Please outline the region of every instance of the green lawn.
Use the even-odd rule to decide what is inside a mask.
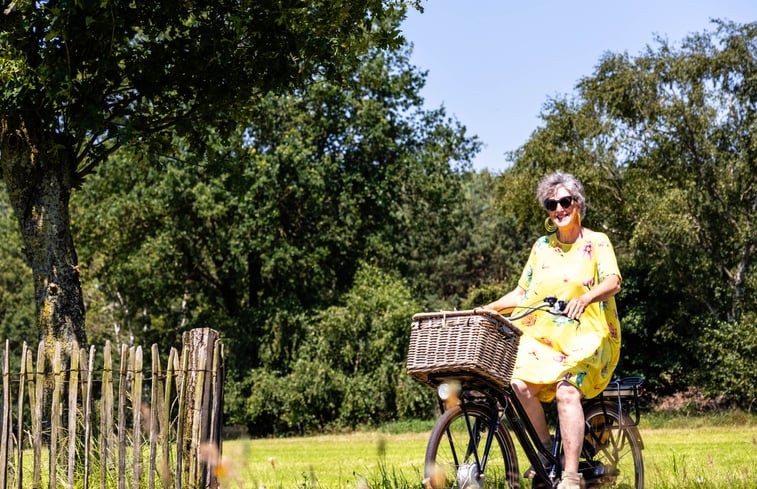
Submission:
[[[391,470],[399,470],[407,481],[420,481],[427,433],[385,434],[374,432],[291,438],[244,440],[227,441],[223,445],[224,458],[228,463],[230,482],[240,482],[231,487],[258,488],[264,486],[269,489],[300,487],[355,488],[361,479],[375,479],[380,472],[381,461]]]
[[[753,426],[711,427],[701,427],[694,429],[677,428],[671,429],[643,430],[642,435],[645,441],[644,459],[647,466],[647,481],[650,487],[668,488],[689,487],[723,487],[752,488],[757,487],[757,427]]]
[[[423,458],[428,432],[400,433],[359,432],[350,434],[287,438],[226,441],[224,445],[226,487],[258,488],[305,488],[309,487],[332,488],[420,488]],[[757,424],[752,417],[746,417],[743,424],[736,422],[726,424],[691,418],[689,422],[672,420],[653,427],[642,421],[641,431],[645,444],[644,456],[647,488],[735,488],[752,489],[757,486]],[[521,470],[529,464],[521,460]]]

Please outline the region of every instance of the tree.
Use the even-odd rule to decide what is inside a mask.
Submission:
[[[289,371],[285,372],[265,368],[253,369],[245,375],[245,416],[236,416],[237,420],[245,422],[255,431],[269,432],[322,429],[335,423],[353,427],[359,424],[372,424],[396,418],[398,408],[405,410],[414,403],[422,405],[414,414],[431,412],[430,397],[425,395],[425,403],[419,402],[417,392],[428,388],[412,384],[404,370],[404,362],[409,344],[409,319],[417,309],[409,290],[400,278],[375,267],[362,265],[354,276],[355,283],[336,304],[312,316],[306,327],[306,340],[300,344]]]
[[[527,258],[531,240],[536,237],[532,229],[518,229],[516,215],[505,205],[497,205],[495,193],[498,177],[486,171],[478,172],[466,171],[457,179],[449,179],[446,187],[458,187],[453,199],[440,206],[438,201],[418,202],[407,210],[408,228],[412,228],[402,243],[406,248],[404,253],[407,257],[404,275],[410,279],[415,292],[424,298],[428,310],[459,308],[463,302],[473,307],[490,302],[501,295],[515,286]],[[471,290],[482,286],[490,292],[485,297]]]
[[[72,191],[82,185],[84,178],[124,144],[145,143],[158,150],[170,143],[169,130],[197,136],[195,129],[210,126],[232,128],[239,101],[253,99],[271,91],[304,84],[314,74],[329,75],[341,64],[354,61],[371,42],[389,46],[398,39],[397,31],[381,29],[383,18],[403,12],[404,2],[396,0],[276,2],[270,1],[219,1],[198,3],[179,1],[146,2],[85,0],[80,2],[12,2],[0,18],[1,90],[0,95],[0,164],[34,278],[38,327],[43,338],[85,342],[84,315],[77,254],[70,232],[69,202]]]
[[[108,160],[75,197],[74,229],[81,248],[89,258],[83,265],[98,279],[87,288],[100,291],[122,332],[130,329],[143,341],[174,341],[177,330],[210,323],[223,332],[240,371],[259,366],[286,371],[310,316],[331,305],[352,285],[354,274],[362,260],[406,276],[428,269],[440,249],[445,254],[460,243],[450,238],[470,220],[458,223],[457,207],[465,201],[463,179],[457,167],[464,168],[477,144],[441,110],[426,110],[418,93],[425,77],[410,65],[406,49],[387,50],[372,47],[358,66],[345,66],[339,83],[320,78],[295,93],[267,95],[247,111],[247,124],[224,136],[212,131],[202,148],[177,135],[174,155],[154,161],[137,152],[124,152]],[[428,280],[414,280],[421,290],[428,291]]]
[[[757,123],[757,24],[740,25],[716,20],[714,33],[692,34],[677,47],[661,39],[657,50],[649,49],[637,57],[607,53],[592,74],[579,82],[576,97],[550,100],[543,113],[545,124],[516,155],[515,164],[503,180],[503,194],[528,220],[538,214],[538,204],[532,199],[535,182],[545,173],[559,167],[575,174],[584,181],[589,201],[588,225],[611,234],[624,274],[624,288],[620,297],[624,342],[622,365],[629,371],[646,371],[648,376],[673,385],[727,377],[726,369],[739,369],[730,376],[745,379],[755,369],[751,343],[730,353],[711,351],[726,331],[753,330],[753,326],[732,327],[755,317],[754,286],[757,275],[754,258],[757,247],[755,219],[757,208],[757,137],[754,129]],[[731,397],[748,404],[750,399]]]

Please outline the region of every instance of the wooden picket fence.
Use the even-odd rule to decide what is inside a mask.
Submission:
[[[150,363],[146,366],[142,348],[123,345],[115,353],[109,341],[99,353],[95,347],[66,349],[59,343],[49,346],[41,342],[35,352],[23,344],[18,370],[11,371],[11,354],[7,340],[2,356],[2,404],[0,408],[0,489],[15,487],[52,488],[156,488],[171,489],[217,487],[214,469],[220,458],[223,397],[224,349],[217,332],[204,327],[183,334],[181,352],[171,347],[164,367],[157,344],[150,349]]]

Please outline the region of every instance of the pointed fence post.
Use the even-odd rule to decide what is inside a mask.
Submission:
[[[201,328],[185,332],[182,337],[183,349],[186,354],[186,369],[182,381],[184,394],[183,428],[179,442],[183,456],[182,470],[189,487],[216,488],[218,483],[213,470],[218,460],[210,459],[200,450],[212,445],[212,449],[204,452],[220,453],[222,440],[220,430],[222,401],[218,399],[219,393],[218,384],[223,385],[223,349],[219,347],[220,340],[218,332],[209,328]]]
[[[2,417],[2,426],[0,430],[0,485],[3,489],[7,487],[8,466],[9,446],[11,426],[11,405],[9,376],[10,374],[9,351],[9,341],[6,339],[2,360],[2,374],[3,394]]]
[[[121,345],[120,352],[113,352],[110,342],[106,342],[102,354],[102,367],[95,367],[96,349],[93,345],[86,349],[55,342],[51,347],[42,340],[37,347],[35,363],[33,350],[24,342],[18,372],[11,372],[9,342],[0,343],[0,381],[3,391],[0,398],[0,489],[30,487],[34,489],[108,487],[153,489],[159,485],[165,489],[215,489],[219,487],[215,471],[220,462],[223,403],[223,384],[225,376],[224,348],[216,331],[204,328],[183,333],[181,353],[171,347],[164,372],[160,361],[158,345],[152,345],[151,376],[146,375],[142,348]],[[28,437],[30,473],[25,470],[24,441]],[[120,362],[114,372],[113,358],[120,355]],[[15,419],[12,405],[18,403]]]

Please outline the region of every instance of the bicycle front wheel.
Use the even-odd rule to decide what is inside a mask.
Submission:
[[[436,489],[447,488],[467,489],[478,488],[502,488],[519,489],[518,464],[512,438],[497,418],[492,424],[492,413],[487,407],[476,405],[467,405],[464,410],[459,406],[448,409],[439,419],[432,431],[427,447],[425,458],[425,486]],[[486,451],[486,443],[491,440],[490,448]]]
[[[585,414],[586,430],[582,455],[585,460],[582,469],[587,488],[603,488],[644,489],[644,468],[642,454],[643,443],[637,428],[627,416],[623,415],[622,422],[616,407],[597,405],[588,408]]]

